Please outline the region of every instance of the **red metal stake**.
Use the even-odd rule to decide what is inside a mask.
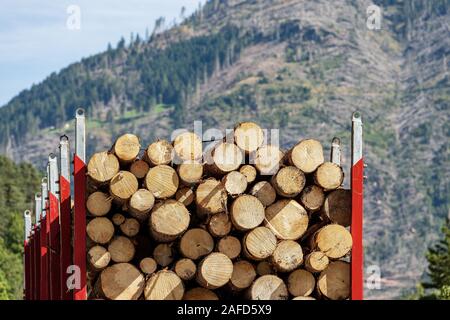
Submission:
[[[61,282],[60,271],[61,267],[60,258],[60,234],[59,211],[59,194],[58,182],[59,178],[58,171],[57,158],[55,154],[50,154],[49,157],[49,201],[50,211],[49,215],[50,231],[50,238],[49,242],[50,254],[50,300],[61,300]]]
[[[353,244],[351,258],[351,300],[362,300],[364,295],[364,291],[363,272],[364,268],[363,233],[363,192],[364,166],[362,152],[362,122],[360,112],[354,112],[352,119],[352,158],[351,181],[352,203],[352,213],[351,232],[353,240]]]
[[[80,286],[74,290],[74,300],[87,300],[86,277],[86,209],[85,205],[86,183],[86,168],[85,145],[85,117],[83,108],[76,111],[76,137],[75,144],[74,167],[74,243],[74,264],[79,267],[80,277]]]
[[[69,267],[72,263],[72,258],[71,235],[72,231],[71,224],[71,200],[70,177],[70,166],[69,145],[69,141],[67,136],[64,135],[60,137],[60,174],[59,178],[60,196],[60,209],[61,241],[60,253],[61,267],[60,273],[61,279],[61,296],[63,300],[73,300],[73,295],[71,291],[67,286],[68,274],[67,272]]]
[[[31,273],[31,254],[29,238],[31,231],[31,220],[30,211],[26,210],[24,213],[24,277],[25,281],[24,286],[25,300],[32,300]]]
[[[40,227],[40,258],[41,262],[40,264],[41,268],[40,285],[40,300],[49,300],[49,291],[48,284],[49,286],[48,277],[49,279],[48,272],[49,271],[48,264],[48,248],[47,250],[48,242],[48,237],[47,208],[47,199],[48,195],[47,178],[44,178],[41,185],[41,203],[42,211]]]

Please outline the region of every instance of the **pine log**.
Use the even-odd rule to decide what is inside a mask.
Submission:
[[[249,195],[241,195],[233,201],[230,211],[231,220],[234,226],[239,230],[244,231],[252,229],[256,227],[262,223],[264,219],[264,207],[260,201],[255,196]]]
[[[144,274],[151,274],[155,272],[157,268],[157,264],[155,260],[154,259],[150,257],[146,257],[140,261],[139,266],[141,270]]]
[[[272,263],[277,270],[281,272],[289,272],[299,267],[303,261],[303,252],[300,244],[292,240],[284,240],[279,242],[272,255],[271,260]]]
[[[276,191],[268,181],[260,181],[253,186],[250,192],[250,194],[256,197],[260,200],[264,207],[266,207],[272,204],[276,199]]]
[[[344,227],[340,225],[335,224],[331,224],[326,226],[322,228],[313,235],[312,240],[312,248],[316,249],[322,252],[331,259],[338,259],[344,256],[349,253],[352,247],[352,237],[349,231]]]
[[[247,187],[247,178],[241,173],[237,171],[232,171],[223,177],[222,182],[228,194],[232,196],[236,196],[241,194],[244,193]]]
[[[257,172],[255,168],[251,165],[243,165],[239,170],[239,172],[243,174],[246,178],[247,184],[251,184],[252,183],[256,180]]]
[[[199,287],[188,290],[185,294],[184,293],[183,300],[219,300],[218,296],[212,291],[208,289],[200,287]]]
[[[95,290],[100,297],[104,297],[111,300],[137,300],[141,295],[144,289],[145,279],[138,269],[129,263],[117,263],[103,270],[100,275],[95,286]]]
[[[329,299],[334,300],[343,300],[348,298],[350,294],[350,267],[349,263],[342,261],[335,261],[330,263],[328,267],[323,271],[321,273],[318,279],[317,284],[318,291],[324,296]]]
[[[284,199],[278,201],[265,209],[265,225],[270,228],[277,237],[277,238],[287,240],[297,240],[304,234],[307,229],[309,220],[306,210],[297,202],[294,200]]]
[[[111,242],[108,247],[108,251],[110,252],[112,261],[117,263],[128,262],[132,260],[135,254],[135,247],[133,243],[129,238],[122,236],[116,236]]]
[[[187,281],[191,280],[195,277],[197,269],[196,265],[195,264],[192,260],[187,258],[183,258],[183,259],[178,260],[175,265],[174,270],[176,273],[182,280]]]
[[[165,267],[172,263],[174,259],[173,255],[174,255],[171,245],[166,243],[161,243],[156,246],[153,252],[153,257],[159,266]]]
[[[323,148],[320,142],[316,140],[312,139],[307,139],[301,141],[292,148],[288,153],[287,157],[290,164],[295,166],[305,173],[311,173],[315,171],[319,165],[321,165],[324,161]]]
[[[164,199],[172,197],[176,192],[178,188],[179,184],[179,179],[177,174],[175,170],[171,167],[167,165],[159,165],[150,169],[145,178],[145,187],[158,199]]]
[[[344,174],[342,168],[336,164],[331,162],[325,162],[320,165],[317,169],[314,174],[314,179],[315,183],[321,187],[326,191],[334,190],[338,188],[342,185],[344,178]]]
[[[87,170],[87,174],[89,177],[91,182],[95,184],[100,185],[108,183],[112,178],[115,175],[119,172],[120,168],[119,162],[117,158],[114,154],[106,152],[100,152],[94,154],[91,158],[88,163]]]
[[[213,162],[209,168],[212,173],[217,174],[225,174],[229,172],[237,170],[243,162],[244,158],[243,152],[235,144],[229,143],[220,143],[213,149],[212,154],[212,160]]]
[[[146,151],[144,159],[152,166],[164,165],[168,165],[172,162],[174,154],[174,150],[172,145],[168,141],[164,140],[158,140],[149,145]]]
[[[323,190],[319,186],[313,185],[309,185],[304,188],[300,195],[300,202],[305,208],[311,212],[314,212],[320,209],[324,203],[325,197]]]
[[[176,273],[166,270],[162,270],[153,274],[148,280],[144,290],[144,295],[146,300],[182,300],[184,293],[184,286],[182,280],[178,277]]]
[[[201,162],[194,160],[188,160],[178,165],[177,170],[180,179],[183,184],[188,185],[197,184],[201,179],[203,175],[203,165]]]
[[[350,226],[351,220],[351,191],[343,189],[338,189],[331,192],[326,196],[324,204],[322,208],[321,213],[324,217],[328,218],[331,222],[339,224],[345,227]]]
[[[245,256],[253,260],[262,260],[267,258],[271,256],[275,249],[277,245],[277,241],[275,236],[271,230],[265,227],[257,227],[245,235],[243,239],[243,251]]]
[[[131,197],[138,189],[138,182],[135,176],[131,173],[127,171],[120,171],[111,179],[109,187],[110,194],[120,203],[124,203],[131,198]]]
[[[130,172],[135,175],[137,179],[143,179],[146,175],[149,169],[149,165],[143,160],[137,160],[133,162],[130,167]]]
[[[294,296],[307,296],[311,295],[314,291],[315,287],[315,279],[313,275],[309,272],[305,270],[301,269],[294,270],[296,271],[291,272],[288,278],[287,283],[289,293]]]
[[[89,249],[88,254],[88,260],[89,268],[97,272],[102,270],[107,267],[111,259],[111,256],[107,249],[102,246],[96,245]]]
[[[236,258],[240,255],[241,251],[241,244],[238,238],[237,238],[233,236],[225,236],[218,241],[217,246],[217,251],[222,253],[224,254],[232,260]]]
[[[203,287],[211,289],[215,289],[224,286],[230,279],[232,275],[233,269],[233,264],[231,260],[224,254],[215,252],[210,254],[203,259],[198,266],[196,279],[199,284]]]
[[[195,198],[195,194],[191,187],[182,187],[176,192],[175,199],[180,202],[184,204],[186,206],[188,206],[194,202]]]
[[[196,191],[195,201],[197,206],[198,213],[203,214],[214,214],[226,211],[227,198],[227,194],[223,184],[219,181],[213,178],[210,178],[200,183]]]
[[[124,134],[117,139],[113,147],[114,154],[116,155],[120,162],[125,164],[129,163],[133,161],[138,157],[140,150],[140,144],[139,140],[137,136],[132,134]]]
[[[275,271],[271,263],[267,261],[260,261],[257,265],[256,269],[256,273],[260,276],[271,274],[274,274],[275,272]]]
[[[217,237],[223,237],[227,235],[231,230],[232,224],[228,213],[223,212],[211,216],[209,221],[207,225],[208,229],[212,236]]]
[[[195,228],[189,230],[182,235],[180,242],[180,251],[182,255],[193,260],[195,260],[212,252],[214,248],[214,241],[210,234],[206,231],[200,228]]]
[[[171,199],[169,199],[154,206],[149,221],[149,225],[151,233],[154,239],[161,242],[171,242],[181,235],[188,228],[190,220],[189,212],[181,202]]]
[[[304,173],[299,169],[294,166],[289,166],[282,168],[272,177],[271,182],[274,188],[279,195],[285,197],[289,197],[291,198],[297,196],[303,189],[305,185],[306,179]]]
[[[114,234],[114,227],[112,223],[108,218],[104,217],[98,217],[93,219],[87,224],[86,231],[90,239],[96,243],[102,244],[106,244],[110,241]]]
[[[235,127],[234,134],[234,138],[236,145],[247,153],[255,151],[261,146],[264,141],[264,134],[262,129],[256,123],[250,122],[242,122]]]
[[[289,296],[287,288],[285,284],[282,279],[274,275],[265,275],[256,279],[248,290],[246,296],[251,300],[287,300]]]
[[[130,215],[142,222],[146,220],[149,216],[149,214],[155,203],[155,198],[149,190],[145,189],[138,189],[131,197],[128,206],[128,211]]]
[[[123,234],[129,237],[133,237],[137,235],[139,232],[140,228],[140,224],[138,220],[133,218],[127,218],[119,227]]]
[[[190,132],[184,132],[176,137],[173,143],[175,154],[182,160],[200,160],[202,156],[202,141],[200,137],[194,133]]]
[[[284,156],[283,152],[279,148],[278,146],[272,145],[266,145],[261,147],[256,151],[254,161],[254,165],[255,167],[261,175],[273,175],[279,170],[281,162]]]
[[[324,270],[325,270],[329,263],[329,258],[322,252],[318,251],[314,251],[310,253],[305,257],[305,269],[312,273],[318,273]]]
[[[126,218],[123,214],[119,213],[115,213],[112,217],[112,221],[114,225],[119,226],[123,223],[125,222]]]
[[[112,204],[112,197],[108,194],[101,192],[97,191],[89,195],[86,202],[86,207],[89,213],[94,216],[98,217],[100,216],[104,216],[110,212]]]
[[[245,289],[249,287],[253,282],[256,276],[256,272],[254,266],[249,262],[244,260],[240,260],[233,264],[233,270],[231,278],[229,283],[232,290],[236,291],[240,291]]]

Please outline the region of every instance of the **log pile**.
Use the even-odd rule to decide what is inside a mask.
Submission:
[[[256,123],[246,122],[236,126],[233,139],[217,143],[208,156],[202,155],[202,139],[192,132],[181,133],[173,141],[159,140],[143,147],[139,138],[131,133],[118,138],[110,150],[94,154],[88,163],[87,230],[88,291],[90,299],[205,300],[230,299],[290,299],[301,300],[324,299],[348,299],[350,294],[350,269],[348,261],[352,245],[352,238],[348,229],[351,219],[351,192],[342,188],[344,176],[341,166],[325,161],[322,143],[313,139],[302,140],[285,153],[275,145],[264,145],[264,132]]]

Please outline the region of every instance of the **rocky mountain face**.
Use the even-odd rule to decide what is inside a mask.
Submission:
[[[194,120],[202,120],[204,129],[212,127],[225,129],[242,120],[254,120],[266,128],[280,129],[280,141],[285,148],[304,137],[318,137],[328,150],[333,136],[339,136],[343,142],[343,163],[349,185],[351,112],[361,110],[364,122],[364,154],[368,164],[365,203],[365,228],[366,266],[379,266],[382,279],[381,289],[365,291],[369,298],[398,298],[417,284],[426,268],[424,253],[428,245],[437,238],[440,225],[449,211],[449,126],[450,92],[449,74],[450,60],[450,1],[386,0],[375,1],[382,13],[381,30],[372,30],[367,27],[367,8],[373,2],[364,0],[307,1],[301,0],[211,0],[181,24],[154,34],[147,42],[137,40],[130,44],[119,43],[117,47],[72,65],[19,95],[0,110],[0,151],[19,161],[29,161],[42,168],[46,156],[55,147],[62,131],[73,133],[72,115],[79,105],[88,111],[88,152],[106,148],[117,135],[126,131],[137,132],[146,143],[157,137],[169,138],[173,128],[192,127]]]

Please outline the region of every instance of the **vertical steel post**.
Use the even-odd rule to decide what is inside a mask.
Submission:
[[[34,238],[34,257],[35,271],[34,275],[35,279],[34,284],[35,299],[40,301],[40,274],[41,270],[40,249],[40,218],[42,210],[41,207],[41,197],[40,193],[35,193],[35,215]]]
[[[32,295],[31,288],[32,290],[31,283],[31,253],[29,239],[31,231],[31,220],[30,211],[26,210],[24,213],[24,294],[26,300],[31,300]]]
[[[50,300],[61,300],[60,272],[60,232],[59,209],[59,185],[58,183],[59,179],[57,159],[56,155],[52,153],[49,156],[49,221],[50,227],[49,231],[50,265]]]
[[[351,179],[352,207],[352,212],[351,231],[353,242],[351,257],[351,300],[362,300],[364,295],[364,284],[363,280],[364,262],[363,258],[364,253],[363,248],[363,189],[364,171],[363,152],[362,123],[361,114],[358,112],[354,112],[352,116],[352,156]]]
[[[85,114],[83,109],[77,109],[76,113],[75,136],[76,134],[75,143],[74,168],[74,254],[74,265],[78,266],[80,274],[80,287],[74,289],[74,300],[87,300],[86,275],[86,209],[85,205],[86,189],[86,158],[85,135]]]
[[[60,240],[61,238],[60,253],[61,268],[60,270],[61,296],[63,300],[72,300],[73,296],[72,291],[68,288],[67,283],[68,275],[67,270],[72,263],[71,232],[72,234],[71,221],[71,198],[70,175],[70,154],[69,141],[68,136],[64,135],[60,137],[59,155],[60,163],[59,188],[60,186]]]
[[[330,161],[340,166],[341,166],[341,153],[340,142],[340,138],[336,137],[335,136],[332,140],[331,149]]]
[[[47,178],[43,178],[41,185],[41,206],[42,210],[40,228],[40,258],[41,262],[40,264],[41,268],[40,285],[40,300],[49,300],[49,284],[48,279],[49,277],[48,273],[49,269],[48,262],[48,234],[47,211],[47,205],[48,191]]]

